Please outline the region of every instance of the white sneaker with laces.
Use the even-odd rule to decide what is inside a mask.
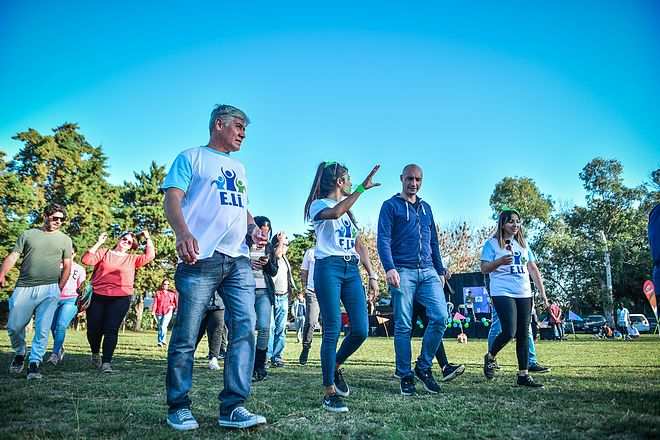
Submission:
[[[234,409],[229,415],[220,415],[218,422],[219,426],[229,428],[238,428],[240,429],[252,427],[258,425],[267,423],[265,417],[251,413],[245,407],[239,406]]]
[[[215,357],[213,357],[209,360],[208,367],[211,370],[220,370],[220,365],[219,367],[218,359]]]

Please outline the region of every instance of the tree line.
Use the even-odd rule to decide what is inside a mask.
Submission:
[[[157,248],[156,260],[137,273],[135,284],[136,297],[155,291],[163,278],[172,278],[176,264],[175,238],[162,209],[162,194],[159,189],[166,174],[165,166],[152,162],[147,170],[134,172],[134,180],[115,186],[108,181],[108,158],[101,147],[90,145],[75,123],[65,123],[46,135],[32,129],[17,134],[12,138],[24,144],[12,159],[0,150],[0,202],[4,208],[0,213],[0,251],[3,257],[9,253],[21,231],[42,223],[41,212],[46,204],[54,202],[66,205],[68,217],[63,229],[70,236],[79,256],[95,242],[100,232],[109,231],[116,236],[123,230],[149,230]],[[603,261],[606,248],[610,252],[615,299],[626,298],[628,302],[642,303],[641,284],[650,277],[652,266],[646,235],[648,212],[660,199],[660,170],[651,171],[649,181],[636,187],[627,187],[622,180],[623,166],[618,160],[594,158],[578,174],[587,193],[584,205],[569,206],[557,204],[552,197],[542,193],[530,177],[504,177],[495,187],[489,202],[494,214],[504,207],[515,207],[523,216],[532,248],[536,254],[546,282],[549,296],[583,313],[608,306]],[[439,228],[440,247],[451,271],[455,273],[478,271],[481,245],[492,232],[490,227],[476,228],[464,222]],[[312,230],[294,234],[290,244],[289,257],[296,281],[300,284],[299,267],[305,250],[313,245]],[[374,264],[383,283],[385,276],[377,256],[375,231],[363,231]],[[137,301],[133,313],[136,328],[141,324],[141,302]],[[13,270],[8,279],[12,286],[18,274]],[[0,292],[0,300],[9,297],[11,289]],[[386,294],[386,285],[380,290]]]

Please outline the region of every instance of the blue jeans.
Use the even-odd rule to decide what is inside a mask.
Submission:
[[[59,300],[60,290],[57,283],[30,287],[16,287],[12,295],[9,299],[9,313],[7,328],[12,347],[16,355],[26,355],[25,328],[34,314],[35,318],[35,331],[32,341],[29,359],[30,363],[34,362],[41,363],[48,344],[49,331],[51,327],[53,316]]]
[[[321,347],[321,363],[324,387],[334,385],[334,377],[336,366],[344,363],[361,345],[368,336],[368,320],[366,298],[359,271],[357,258],[353,257],[347,261],[342,257],[332,256],[316,260],[314,275],[315,289],[323,324],[323,333]],[[341,344],[340,349],[336,352],[341,326],[341,320],[340,299],[348,315],[350,323],[350,331]]]
[[[299,343],[303,341],[303,332],[305,324],[305,318],[304,316],[300,316],[295,318],[295,322],[296,334],[297,340]]]
[[[492,311],[492,320],[488,335],[488,350],[490,353],[495,339],[501,332],[501,326],[499,318],[496,311],[494,307],[491,307]],[[528,359],[529,365],[533,365],[537,363],[536,353],[535,348],[534,340],[532,330],[530,325],[528,340],[529,342]]]
[[[158,336],[157,336],[159,344],[164,344],[166,341],[166,337],[169,324],[173,314],[172,310],[164,315],[157,316],[157,324]]]
[[[194,265],[180,263],[177,267],[175,280],[179,296],[177,319],[173,329],[168,350],[168,364],[166,380],[167,403],[171,411],[190,407],[191,403],[188,393],[192,386],[192,371],[197,338],[202,320],[214,292],[218,290],[225,305],[225,315],[229,329],[229,343],[224,366],[224,388],[219,395],[221,414],[229,414],[235,407],[243,405],[250,393],[255,351],[254,327],[256,322],[255,313],[255,283],[249,259],[245,257],[234,258],[215,252],[211,257],[197,261]]]
[[[70,323],[77,313],[78,309],[76,303],[76,297],[71,297],[73,298],[60,299],[58,303],[52,320],[51,329],[54,339],[53,352],[58,354],[62,352],[67,329]]]
[[[269,346],[269,342],[271,327],[271,318],[273,306],[271,302],[271,298],[267,289],[260,289],[256,289],[255,301],[256,321],[256,330],[257,334],[256,339],[256,348],[260,350],[267,350]]]
[[[273,318],[270,324],[270,335],[268,347],[268,356],[274,360],[281,360],[283,351],[286,343],[286,329],[288,313],[288,294],[282,295],[275,295],[275,302],[273,312]]]
[[[413,306],[413,301],[419,302],[426,310],[428,322],[422,341],[421,351],[415,365],[421,370],[427,370],[431,369],[434,357],[442,341],[448,316],[446,302],[440,278],[434,268],[415,269],[399,268],[397,270],[400,276],[400,288],[390,287],[394,317],[394,343],[396,363],[396,369],[402,377],[411,376],[411,341]]]

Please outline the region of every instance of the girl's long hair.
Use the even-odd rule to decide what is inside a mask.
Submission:
[[[308,197],[304,209],[304,217],[305,221],[313,221],[310,217],[310,206],[314,200],[326,197],[335,190],[338,179],[344,176],[348,173],[348,168],[337,162],[323,162],[318,165],[316,174]],[[347,212],[354,225],[358,225],[351,211]]]
[[[505,224],[509,222],[514,214],[518,216],[519,220],[521,218],[520,214],[516,210],[508,209],[501,212],[498,219],[497,228],[494,238],[496,238],[501,249],[505,249],[505,240],[503,235],[504,233],[503,229]],[[523,248],[527,248],[526,242],[524,236],[524,232],[522,223],[519,228],[517,233],[513,237]]]

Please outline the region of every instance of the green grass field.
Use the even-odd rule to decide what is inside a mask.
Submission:
[[[194,412],[201,426],[196,432],[176,433],[165,425],[165,391],[166,351],[155,346],[154,332],[120,334],[120,342],[113,364],[118,373],[103,375],[90,367],[84,333],[72,331],[67,335],[65,364],[44,367],[44,380],[28,382],[24,377],[9,377],[7,367],[11,358],[8,335],[3,330],[0,339],[0,415],[0,438],[65,439],[84,438],[128,438],[133,439],[200,438],[327,438],[558,439],[610,438],[631,439],[660,437],[660,338],[648,336],[634,342],[598,341],[582,334],[577,341],[539,342],[538,347],[539,361],[553,368],[551,373],[536,377],[547,386],[542,391],[512,387],[515,377],[514,346],[507,347],[498,359],[503,368],[492,382],[487,382],[480,371],[486,341],[471,340],[466,346],[445,339],[450,362],[467,364],[466,374],[443,386],[440,395],[427,395],[418,382],[418,396],[408,398],[400,397],[397,379],[393,379],[393,339],[370,338],[345,366],[345,376],[352,389],[348,414],[336,415],[325,412],[320,405],[322,393],[317,338],[309,365],[302,367],[295,364],[300,346],[290,337],[285,354],[287,368],[271,369],[269,378],[255,386],[247,407],[268,417],[269,425],[245,432],[229,432],[217,427],[217,395],[222,385],[222,373],[206,369],[205,339],[197,353],[192,395]],[[420,341],[415,339],[414,350],[419,350]]]

